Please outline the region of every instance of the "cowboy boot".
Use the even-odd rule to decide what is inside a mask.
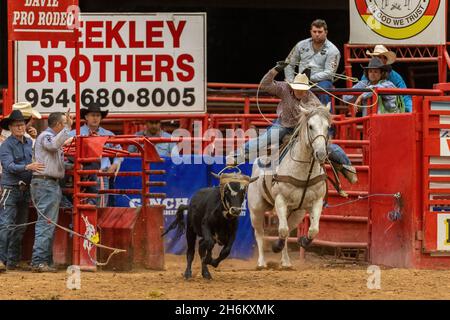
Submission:
[[[358,182],[357,174],[356,170],[353,166],[349,165],[342,165],[342,169],[340,170],[341,172],[348,181],[352,184],[354,184]]]

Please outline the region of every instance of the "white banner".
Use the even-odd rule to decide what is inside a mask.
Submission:
[[[79,46],[80,46],[80,68],[81,106],[86,106],[94,100],[111,113],[134,113],[138,114],[155,113],[206,113],[206,13],[119,13],[84,13],[81,18]],[[44,40],[38,41],[30,41],[16,42],[15,61],[15,101],[28,101],[42,113],[48,113],[56,111],[75,110],[75,82],[76,68],[74,43],[59,42]]]
[[[425,44],[432,45],[445,44],[446,40],[446,0],[350,0],[350,38],[349,43],[354,44],[370,44],[374,45],[379,44]]]

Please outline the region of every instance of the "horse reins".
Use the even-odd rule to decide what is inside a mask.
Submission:
[[[326,136],[322,134],[320,134],[314,137],[314,139],[311,138],[309,126],[307,124],[306,128],[309,145],[312,149],[312,145],[317,138],[322,137],[324,138],[326,146],[327,144],[328,146],[329,137]],[[292,152],[292,146],[289,152],[291,158],[294,162],[305,163],[310,163],[310,161],[298,160],[293,157]],[[307,116],[306,123],[308,122],[311,117],[312,116]],[[313,157],[314,157],[313,153],[312,156]],[[286,146],[289,147],[289,146],[290,145]]]
[[[298,180],[293,178],[289,176],[280,176],[275,174],[272,181],[277,182],[282,182],[289,183],[295,186],[299,187],[303,186],[303,190],[300,202],[298,207],[289,213],[287,219],[289,219],[290,215],[295,211],[300,209],[302,207],[306,194],[308,188],[311,180],[312,173],[316,160],[313,154],[314,150],[312,151],[311,156],[311,160],[307,161],[295,159],[291,153],[293,148],[291,146],[290,155],[291,159],[295,162],[304,163],[311,163],[306,181]],[[326,146],[328,143],[328,137],[322,134],[317,135],[313,138],[311,138],[309,126],[305,129],[307,130],[307,134],[309,145],[312,149],[313,142],[320,137],[324,138]],[[327,177],[326,172],[325,174],[319,175],[315,178],[314,177],[312,185],[322,181],[326,181]],[[308,116],[306,122],[309,120],[310,116]]]

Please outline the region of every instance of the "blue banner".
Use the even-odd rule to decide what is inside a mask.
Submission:
[[[212,176],[211,172],[218,173],[224,168],[224,165],[212,164],[210,165],[205,163],[215,163],[214,158],[210,158],[209,161],[204,161],[203,156],[191,155],[189,156],[183,156],[183,164],[174,164],[170,158],[164,158],[166,162],[160,163],[151,163],[151,169],[158,170],[166,170],[166,174],[162,176],[154,175],[150,177],[153,181],[166,181],[166,187],[150,187],[150,192],[155,193],[166,193],[166,199],[150,199],[150,204],[162,204],[166,206],[164,213],[164,224],[166,229],[174,220],[176,212],[180,204],[188,204],[192,196],[201,188],[218,185],[218,180]],[[251,225],[250,216],[245,202],[245,210],[241,214],[236,239],[229,257],[241,259],[250,259],[253,255],[253,249],[255,245],[254,233]],[[167,253],[182,254],[186,253],[186,239],[184,234],[177,240],[175,230],[171,230],[165,237],[165,250]],[[139,189],[143,186],[141,177],[117,177],[115,181],[115,188],[122,189]],[[140,195],[116,195],[114,200],[115,206],[122,207],[135,207],[141,205],[141,199]],[[141,171],[141,159],[128,158],[123,161],[120,171]],[[250,175],[251,171],[251,164],[244,164],[240,166],[242,173]]]

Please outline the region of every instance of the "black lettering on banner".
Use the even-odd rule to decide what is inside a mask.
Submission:
[[[194,105],[195,101],[195,97],[193,93],[194,92],[194,88],[184,88],[183,95],[183,104],[186,106],[190,106]]]
[[[163,105],[165,101],[165,97],[164,92],[161,88],[156,88],[152,93],[152,104],[157,107],[159,107]],[[158,94],[159,96],[159,102],[158,99]]]
[[[41,101],[41,105],[46,108],[48,108],[52,107],[54,103],[54,99],[52,93],[53,93],[53,89],[44,89],[42,90]],[[47,101],[44,101],[45,100]]]
[[[88,106],[94,102],[94,98],[93,93],[95,92],[91,89],[84,89],[81,94],[81,102],[83,106]]]
[[[62,104],[63,108],[67,108],[70,101],[68,97],[67,89],[63,89],[56,98],[56,103],[61,104]]]
[[[39,100],[38,94],[37,90],[33,89],[28,89],[25,93],[25,99],[29,102],[31,103],[32,107],[35,107],[37,104]]]
[[[180,92],[175,88],[170,88],[167,95],[169,105],[173,107],[178,105],[180,101]]]
[[[101,107],[105,107],[109,105],[109,98],[108,100],[109,91],[106,89],[104,88],[100,88],[102,89],[97,90],[97,97],[96,104],[97,102],[100,106]]]
[[[142,88],[137,91],[137,93],[138,97],[136,101],[138,106],[143,107],[144,107],[148,106],[150,102],[149,95],[149,90],[145,88]]]
[[[115,89],[112,93],[112,102],[115,107],[121,107],[124,105],[126,97],[124,92],[122,89],[118,88],[119,89]]]
[[[136,97],[136,104],[140,107],[147,107],[151,105],[157,107],[161,107],[166,103],[172,107],[176,107],[182,104],[188,107],[194,105],[196,101],[193,87],[183,88],[182,96],[179,89],[175,88],[171,88],[166,91],[161,88],[157,88],[151,91],[147,88],[141,88],[137,90],[136,96],[132,94],[127,94],[123,89],[119,88],[113,90],[111,96],[109,90],[105,88],[100,88],[96,91],[90,88],[82,89],[80,99],[81,105],[85,107],[95,102],[102,107],[110,107],[110,105],[117,107],[123,107],[128,97],[132,96],[130,101],[134,101]],[[31,88],[25,91],[25,100],[31,103],[32,107],[36,107],[39,103],[46,108],[50,108],[59,103],[64,108],[69,107],[70,99],[68,89],[64,89],[55,93],[53,88],[44,89],[40,92]]]

